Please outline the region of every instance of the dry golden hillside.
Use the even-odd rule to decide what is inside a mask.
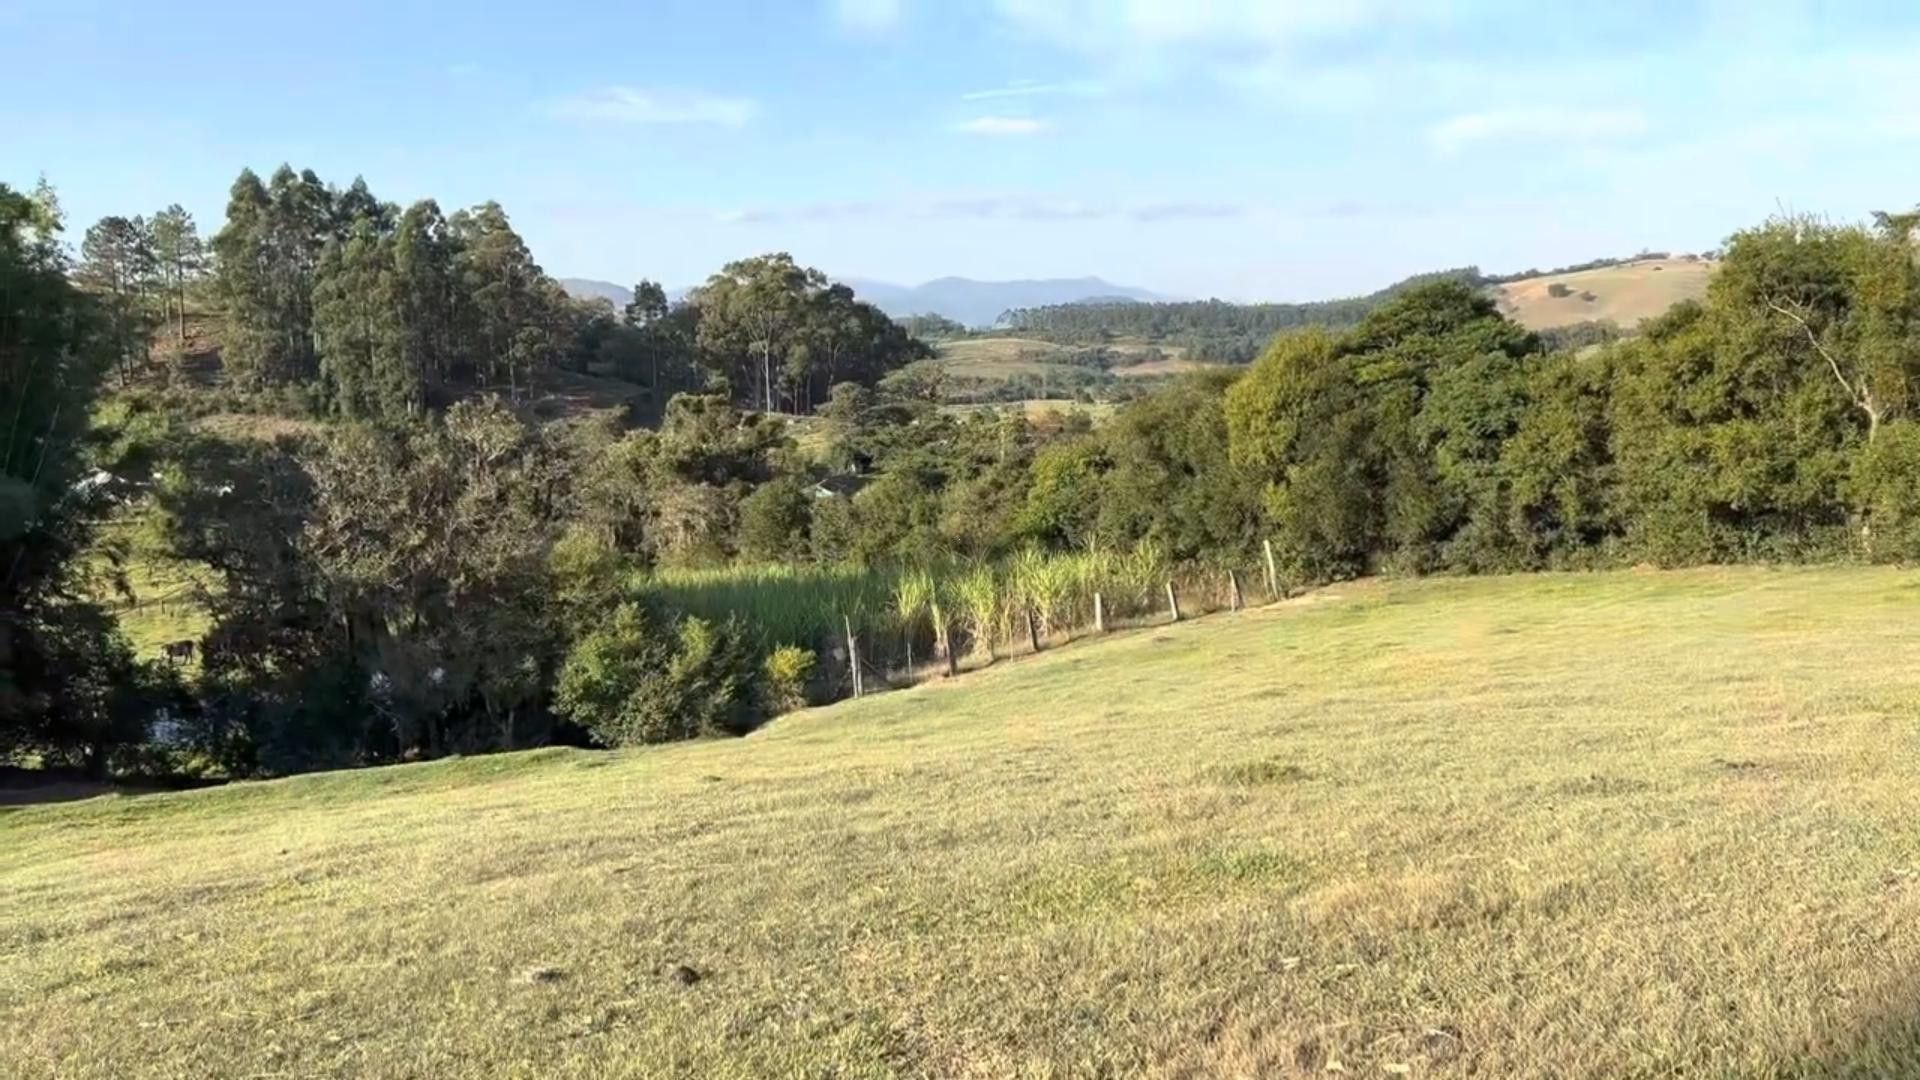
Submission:
[[[1716,263],[1708,260],[1650,259],[1584,271],[1544,275],[1496,287],[1493,291],[1502,312],[1530,329],[1541,330],[1589,321],[1611,321],[1629,329],[1645,319],[1659,315],[1683,300],[1702,298]],[[1566,286],[1568,295],[1554,296],[1551,289],[1557,284]]]

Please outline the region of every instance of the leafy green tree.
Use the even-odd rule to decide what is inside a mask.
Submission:
[[[1245,553],[1258,548],[1261,538],[1261,482],[1232,459],[1226,411],[1227,392],[1239,375],[1231,371],[1200,372],[1127,406],[1100,432],[1109,466],[1102,486],[1095,529],[1103,545],[1124,549],[1148,540],[1180,559]]]
[[[332,192],[328,201],[330,214],[329,231],[333,237],[343,237],[349,234],[363,221],[368,223],[374,232],[382,236],[390,235],[394,231],[399,213],[398,206],[380,201],[375,197],[362,177],[356,177],[345,191]]]
[[[59,236],[63,224],[57,199],[44,183],[30,195],[0,184],[0,754],[22,749],[83,765],[97,775],[103,773],[116,746],[140,739],[157,698],[158,675],[136,662],[116,625],[91,601],[76,554],[87,539],[89,521],[101,511],[77,479],[88,458],[83,437],[90,407],[106,365],[123,354],[125,343],[98,299],[74,287]]]
[[[783,370],[788,353],[800,345],[808,325],[810,293],[826,286],[820,271],[800,267],[789,254],[779,253],[730,263],[698,290],[695,299],[700,311],[698,344],[708,363],[738,386],[758,386],[757,403],[768,413],[776,411],[777,371]]]
[[[1860,508],[1865,554],[1879,561],[1920,562],[1920,422],[1898,419],[1886,423],[1856,461],[1851,489],[1853,502]]]
[[[324,245],[334,231],[333,195],[310,170],[297,175],[284,164],[266,185],[250,170],[243,170],[230,192],[226,223],[214,239],[218,289],[227,309],[222,351],[225,362],[256,384],[275,385],[312,380],[318,369],[312,330],[312,293],[314,277]]]
[[[490,201],[472,210],[456,213],[449,224],[458,244],[465,330],[463,341],[473,357],[474,373],[484,385],[505,387],[509,396],[517,399],[539,374],[552,366],[561,352],[563,333],[557,318],[562,294],[544,274],[498,204]]]
[[[410,336],[404,320],[408,310],[397,280],[393,241],[379,232],[374,222],[363,216],[352,226],[344,239],[329,241],[316,272],[313,299],[315,332],[322,374],[337,412],[348,417],[401,417],[417,410],[424,396],[416,366],[409,362],[407,347]]]
[[[171,315],[176,329],[176,340],[183,345],[187,342],[186,313],[188,292],[206,272],[208,257],[206,243],[200,236],[193,216],[178,204],[172,204],[151,218],[152,246],[164,299],[162,317]]]
[[[553,473],[564,465],[550,443],[491,400],[456,404],[439,425],[402,434],[349,429],[332,438],[310,464],[316,499],[301,541],[326,604],[343,625],[352,657],[371,676],[376,708],[391,723],[398,746],[435,756],[456,750],[513,747],[534,734],[542,671],[552,648],[553,626],[545,616],[550,552],[559,532],[556,508],[549,503]]]
[[[462,322],[467,304],[461,293],[458,265],[460,248],[436,202],[425,200],[413,204],[401,215],[393,237],[393,288],[403,330],[402,348],[408,382],[417,396],[410,402],[409,411],[422,412],[442,392],[463,351]]]
[[[794,476],[783,476],[753,489],[740,503],[739,549],[742,557],[763,562],[800,561],[806,558],[814,497],[802,479]]]
[[[1836,227],[1814,218],[1789,218],[1736,238],[1719,283],[1729,303],[1759,304],[1806,340],[1802,347],[1782,352],[1791,357],[1802,348],[1813,355],[1801,362],[1823,364],[1848,403],[1860,414],[1870,443],[1883,424],[1907,412],[1920,374],[1920,266],[1915,266],[1914,215],[1880,215],[1877,232],[1858,227]]]
[[[783,407],[804,413],[841,381],[873,386],[882,376],[911,361],[932,355],[929,349],[877,309],[858,300],[847,286],[829,283],[821,271],[801,267],[786,252],[730,263],[698,290],[689,301],[698,314],[697,345],[704,363],[735,387],[758,388],[748,400],[770,413]]]
[[[1789,218],[1741,232],[1731,239],[1704,303],[1677,307],[1618,350],[1612,414],[1621,511],[1634,555],[1661,562],[1800,557],[1809,551],[1847,551],[1868,539],[1849,494],[1857,458],[1885,427],[1906,414],[1915,376],[1916,276],[1910,244],[1901,233]]]
[[[1528,405],[1512,437],[1502,446],[1499,468],[1508,516],[1508,534],[1522,566],[1587,565],[1611,555],[1621,536],[1616,471],[1611,446],[1610,406],[1614,369],[1614,355],[1602,352],[1588,356],[1564,354],[1549,357],[1530,374],[1526,395]]]
[[[123,375],[130,374],[136,362],[144,362],[150,356],[150,337],[153,325],[149,300],[156,287],[159,268],[151,231],[144,218],[108,216],[88,229],[81,246],[82,261],[77,271],[80,279],[99,294],[107,334]]]
[[[562,665],[555,689],[555,707],[604,745],[617,746],[665,742],[713,735],[742,733],[751,726],[753,664],[744,629],[735,623],[715,624],[689,616],[674,624],[640,605],[629,603],[616,608],[604,621],[574,644]]]
[[[1365,397],[1352,369],[1339,354],[1335,340],[1321,331],[1307,331],[1278,339],[1248,373],[1228,391],[1226,409],[1232,459],[1265,485],[1266,512],[1274,527],[1276,552],[1298,576],[1314,579],[1349,575],[1363,571],[1379,548],[1383,521],[1382,497],[1370,468],[1368,439],[1371,429]]]
[[[640,351],[648,365],[649,377],[648,385],[657,400],[662,400],[661,366],[663,357],[672,351],[673,341],[666,321],[671,310],[665,290],[659,283],[651,280],[643,280],[634,286],[631,299],[622,312],[623,324],[639,335]]]
[[[1031,466],[1032,479],[1019,520],[1020,531],[1049,546],[1068,548],[1083,547],[1097,541],[1096,530],[1104,502],[1104,479],[1111,466],[1101,440],[1088,435],[1077,439],[1055,443],[1038,452]]]

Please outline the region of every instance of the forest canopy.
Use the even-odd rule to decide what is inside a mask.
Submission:
[[[492,202],[448,215],[428,200],[401,208],[285,168],[266,181],[243,172],[210,244],[178,208],[97,223],[71,254],[52,192],[0,190],[0,527],[5,619],[0,624],[0,753],[107,773],[155,769],[241,777],[565,742],[612,744],[741,733],[781,710],[851,692],[858,661],[906,679],[1078,633],[1092,617],[1139,618],[1196,581],[1266,582],[1277,592],[1356,575],[1507,572],[1639,563],[1920,558],[1920,273],[1909,214],[1856,225],[1783,217],[1732,236],[1709,290],[1624,339],[1604,326],[1546,339],[1505,319],[1471,270],[1425,275],[1370,297],[1318,305],[1082,305],[1013,314],[1024,332],[1064,340],[1193,335],[1194,347],[1257,351],[1252,363],[1175,378],[1104,414],[945,407],[922,340],[820,274],[777,252],[728,264],[679,304],[644,280],[624,308],[566,297]],[[175,567],[199,624],[163,654],[126,633],[131,576]],[[603,379],[638,388],[645,409],[543,413],[529,401],[567,379]]]

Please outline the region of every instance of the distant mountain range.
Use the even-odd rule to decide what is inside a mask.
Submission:
[[[1110,283],[1098,277],[1005,281],[981,281],[947,276],[915,287],[857,278],[838,279],[853,289],[858,297],[897,317],[919,314],[937,314],[972,327],[992,326],[1007,310],[1094,300],[1148,302],[1173,299],[1144,289]],[[593,279],[565,278],[559,282],[570,294],[582,298],[603,297],[622,308],[630,297],[630,287]],[[670,295],[677,301],[687,290],[681,288]]]
[[[579,300],[601,298],[610,301],[618,312],[632,299],[632,288],[601,280],[578,278],[562,278],[557,280],[568,294]]]

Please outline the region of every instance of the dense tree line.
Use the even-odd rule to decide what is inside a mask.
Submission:
[[[1217,300],[1160,303],[1092,301],[1015,310],[1005,313],[1000,320],[1007,331],[1066,344],[1096,345],[1127,337],[1184,349],[1190,359],[1219,363],[1244,364],[1258,356],[1275,334],[1308,327],[1347,329],[1357,324],[1381,304],[1407,290],[1434,280],[1458,280],[1477,285],[1483,281],[1476,267],[1418,275],[1366,296],[1318,302],[1241,304]]]
[[[188,295],[201,280],[207,267],[207,247],[192,216],[176,204],[148,217],[107,216],[88,229],[80,246],[81,261],[74,269],[75,277],[89,292],[102,321],[105,342],[121,376],[129,375],[136,364],[151,360],[156,335],[183,347],[187,339]],[[166,335],[155,334],[163,326],[170,328]]]
[[[104,373],[125,361],[130,342],[126,325],[146,272],[111,255],[125,272],[95,280],[101,291],[89,294],[78,287],[59,237],[63,224],[57,200],[45,185],[30,195],[0,185],[0,758],[23,751],[103,775],[114,747],[139,742],[152,715],[172,699],[174,688],[164,669],[139,662],[114,620],[96,601],[79,553],[86,542],[92,517],[107,492],[86,471],[97,455],[88,430],[89,412]],[[89,272],[99,275],[107,241],[137,243],[142,231],[121,220],[87,235]]]
[[[284,165],[266,182],[245,170],[230,191],[225,225],[212,241],[219,298],[225,309],[223,361],[236,380],[252,386],[306,388],[323,411],[352,418],[418,417],[476,392],[497,392],[515,401],[555,371],[610,374],[645,385],[659,404],[674,392],[724,384],[740,403],[774,411],[805,412],[838,381],[870,382],[929,351],[881,312],[782,253],[727,265],[681,305],[670,305],[658,282],[641,281],[624,309],[572,299],[538,264],[500,206],[491,202],[447,215],[430,199],[404,209],[378,200],[359,179],[342,191]]]
[[[746,401],[771,412],[806,413],[827,398],[833,386],[847,382],[869,385],[910,361],[932,356],[930,349],[877,308],[857,300],[849,287],[828,281],[820,271],[799,266],[783,253],[731,263],[693,292],[688,302],[698,313],[697,343],[702,358],[734,388],[755,388]]]
[[[1668,251],[1643,250],[1633,255],[1621,257],[1603,257],[1544,270],[1536,268],[1496,275],[1481,275],[1478,280],[1484,285],[1501,285],[1539,277],[1563,275],[1630,264],[1636,262],[1654,260],[1665,260],[1673,256]],[[1696,260],[1698,256],[1690,254],[1681,257],[1688,260]]]
[[[1645,251],[1629,257],[1595,259],[1546,271],[1534,269],[1499,275],[1486,274],[1474,266],[1416,275],[1366,296],[1320,302],[1243,304],[1221,301],[1173,302],[1087,301],[1006,312],[1001,321],[1006,330],[1065,344],[1094,345],[1125,338],[1184,348],[1191,359],[1240,365],[1256,358],[1275,334],[1310,327],[1341,331],[1355,326],[1373,310],[1407,290],[1436,281],[1456,281],[1479,289],[1552,274],[1565,274],[1669,257],[1667,252]],[[1595,323],[1553,332],[1554,343],[1592,344],[1619,337]]]
[[[1319,576],[1376,569],[1487,571],[1648,560],[1664,564],[1746,559],[1834,558],[1910,559],[1920,555],[1912,522],[1920,470],[1907,409],[1920,371],[1920,283],[1909,219],[1895,217],[1869,228],[1790,218],[1735,235],[1704,303],[1683,303],[1630,340],[1595,351],[1547,353],[1474,294],[1454,285],[1421,290],[1378,312],[1342,339],[1312,334],[1280,340],[1227,396],[1236,459],[1262,479],[1268,526],[1296,568]]]
[[[8,745],[101,760],[117,744],[139,744],[165,701],[177,751],[240,776],[516,747],[556,740],[647,741],[740,731],[810,695],[847,618],[896,601],[929,648],[970,631],[933,611],[959,594],[847,598],[845,611],[806,613],[821,633],[786,639],[744,607],[685,607],[663,583],[689,573],[741,574],[746,566],[933,568],[990,612],[1001,566],[1027,566],[1042,581],[1045,553],[1143,554],[1145,564],[1252,566],[1270,541],[1290,584],[1372,573],[1483,572],[1729,559],[1920,559],[1920,423],[1911,415],[1920,361],[1920,283],[1910,215],[1853,227],[1784,219],[1735,235],[1704,302],[1683,304],[1625,341],[1599,331],[1562,349],[1505,319],[1473,282],[1445,273],[1395,289],[1339,330],[1315,326],[1278,335],[1250,367],[1187,376],[1119,409],[1111,419],[942,408],[938,366],[896,362],[919,351],[912,338],[784,255],[733,264],[678,308],[645,285],[625,312],[560,304],[503,221],[484,209],[443,223],[425,206],[402,212],[292,176],[238,220],[331,205],[326,236],[271,225],[242,245],[230,220],[219,241],[223,295],[308,324],[304,336],[262,325],[234,360],[250,378],[301,378],[325,390],[334,420],[269,440],[238,440],[196,427],[161,399],[123,390],[113,421],[85,431],[86,397],[116,359],[110,289],[76,289],[50,231],[49,202],[8,194],[3,297],[0,350],[12,427],[7,457]],[[76,471],[139,460],[163,548],[214,575],[204,597],[212,622],[189,697],[133,655],[80,585]],[[701,388],[673,396],[654,427],[631,429],[604,416],[542,425],[510,407],[540,363],[597,365],[611,354],[642,372],[655,362],[705,373]],[[1058,613],[1039,585],[1018,595],[1042,628]],[[439,401],[461,379],[502,391]],[[801,438],[778,413],[812,408]],[[973,640],[994,642],[982,615]]]
[[[254,386],[312,388],[324,409],[349,418],[418,416],[475,388],[494,388],[516,398],[540,375],[556,366],[587,317],[541,269],[498,205],[491,202],[447,216],[429,199],[405,209],[378,200],[358,179],[344,191],[324,185],[315,174],[282,167],[266,183],[248,169],[231,188],[225,225],[213,239],[219,297],[224,305],[223,364],[235,379]]]

